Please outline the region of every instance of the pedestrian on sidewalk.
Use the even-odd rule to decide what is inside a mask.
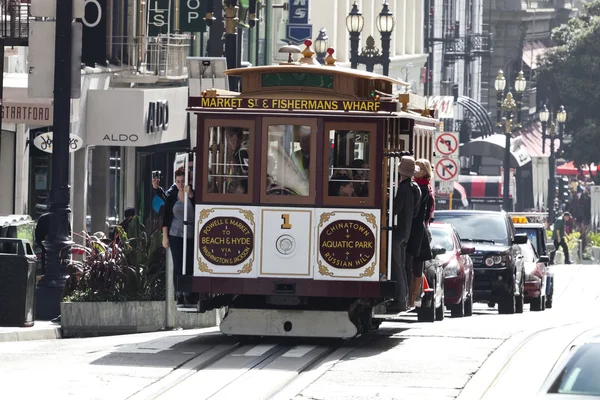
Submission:
[[[568,247],[566,243],[566,238],[565,227],[566,223],[570,220],[571,216],[570,212],[564,212],[562,216],[555,221],[554,226],[552,237],[554,245],[554,249],[550,255],[550,264],[554,264],[554,259],[559,246],[563,249],[565,264],[571,264],[570,259]]]

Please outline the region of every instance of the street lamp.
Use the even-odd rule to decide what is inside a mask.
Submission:
[[[551,122],[550,126],[549,135],[546,134],[547,130],[548,121],[551,121],[551,115],[546,106],[543,104],[542,109],[539,113],[539,118],[542,125],[542,151],[545,152],[545,144],[546,136],[548,136],[550,140],[549,174],[547,207],[549,215],[549,220],[553,223],[555,216],[554,204],[555,196],[556,179],[555,160],[556,156],[555,149],[556,127],[558,125],[558,137],[562,145],[565,123],[567,119],[567,113],[563,106],[560,106],[558,111],[555,116],[556,122]]]
[[[516,102],[510,89],[504,96],[506,85],[506,79],[501,69],[496,78],[494,85],[497,92],[497,119],[496,126],[500,127],[504,125],[505,145],[503,163],[503,209],[506,211],[511,211],[510,200],[510,168],[511,142],[512,124],[515,110],[517,112],[518,118],[516,126],[520,128],[520,116],[522,109],[522,96],[526,88],[526,81],[522,72],[518,73],[514,86],[517,97]],[[504,112],[504,117],[501,116]]]
[[[515,81],[515,90],[517,94],[517,122],[516,127],[521,129],[522,115],[522,102],[524,93],[526,89],[526,81],[523,72],[524,71],[520,71]]]
[[[321,28],[317,37],[314,43],[315,50],[317,57],[317,61],[322,64],[324,63],[324,59],[328,48],[328,37],[326,33],[326,28]]]
[[[389,9],[388,0],[384,0],[382,9],[376,19],[376,26],[381,35],[381,52],[375,45],[375,39],[370,35],[366,40],[366,45],[359,55],[358,48],[359,48],[360,34],[364,26],[364,18],[358,8],[357,2],[355,1],[349,14],[346,19],[346,26],[350,36],[350,56],[351,68],[356,69],[359,64],[364,64],[368,72],[373,72],[375,65],[381,64],[383,68],[383,74],[387,76],[389,72],[391,35],[393,31],[395,23],[393,15]]]

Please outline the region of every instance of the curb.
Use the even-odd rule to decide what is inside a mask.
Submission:
[[[55,327],[33,328],[17,328],[13,331],[4,332],[0,332],[0,343],[29,341],[38,340],[48,340],[61,339],[62,337],[61,326],[57,326]]]

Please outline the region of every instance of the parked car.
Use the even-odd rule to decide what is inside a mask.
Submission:
[[[530,304],[531,311],[544,311],[546,307],[547,275],[547,263],[549,260],[548,256],[539,256],[532,243],[529,240],[526,244],[520,245],[525,265],[525,271],[526,275],[525,279],[524,302]]]
[[[549,252],[546,240],[546,230],[544,224],[538,223],[530,223],[527,217],[515,215],[512,218],[517,233],[524,233],[528,235],[529,240],[533,245],[539,256],[545,256],[545,263],[547,268],[546,281],[546,299],[545,304],[546,308],[552,308],[553,304],[554,280],[554,276],[549,265]]]
[[[475,253],[470,255],[474,268],[474,300],[492,305],[498,304],[498,310],[500,314],[523,313],[525,275],[523,258],[519,245],[527,243],[527,234],[517,234],[509,215],[505,212],[468,210],[441,210],[435,212],[435,220],[452,224],[459,234],[462,242],[472,244],[475,248]]]
[[[451,224],[435,222],[431,224],[430,229],[432,236],[432,245],[442,247],[446,250],[445,254],[438,256],[444,270],[444,289],[445,305],[447,309],[451,311],[452,317],[456,317],[471,316],[473,311],[473,263],[469,255],[475,253],[475,247],[462,244],[458,232]]]

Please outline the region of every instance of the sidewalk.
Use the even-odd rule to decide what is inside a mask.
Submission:
[[[0,327],[0,343],[5,342],[27,341],[36,340],[42,340],[59,339],[62,337],[60,324],[56,324],[49,321],[35,321],[34,326],[29,328],[23,327]]]

